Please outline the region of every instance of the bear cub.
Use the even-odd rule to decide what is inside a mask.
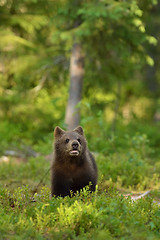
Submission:
[[[52,196],[59,196],[64,197],[68,195],[70,196],[78,191],[78,192],[86,186],[89,185],[89,187],[92,192],[95,191],[97,180],[97,168],[96,163],[94,158],[88,149],[86,139],[84,135],[83,130],[81,126],[79,126],[72,131],[65,131],[61,129],[61,128],[57,126],[54,131],[54,155],[52,164],[51,169],[51,192]]]

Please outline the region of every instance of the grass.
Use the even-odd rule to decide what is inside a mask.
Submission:
[[[29,186],[23,186],[23,187],[15,189],[12,194],[6,189],[1,190],[0,207],[0,227],[1,239],[97,239],[159,239],[160,235],[160,209],[157,204],[153,203],[152,198],[141,199],[133,203],[130,198],[126,199],[113,188],[108,189],[108,192],[97,192],[90,195],[86,189],[81,194],[71,198],[50,198],[50,192],[48,187],[43,187],[40,192],[41,193],[35,195],[35,202],[31,202],[31,196]]]
[[[36,158],[30,158],[25,162],[21,159],[10,157],[7,162],[1,161],[0,166],[0,239],[6,240],[31,239],[93,239],[108,240],[112,239],[129,240],[135,240],[139,239],[143,240],[158,240],[160,237],[160,208],[158,203],[160,200],[160,182],[159,184],[160,175],[159,152],[153,151],[155,146],[146,134],[141,133],[123,137],[123,142],[120,141],[119,137],[112,137],[105,141],[101,138],[98,143],[98,152],[96,156],[99,172],[99,178],[98,187],[95,193],[90,194],[86,189],[72,198],[67,197],[63,198],[51,198],[50,193],[50,173],[43,177],[50,167],[50,163],[44,156],[50,153],[51,145],[50,137],[44,142],[42,141],[34,145],[34,149],[42,155]],[[148,190],[152,190],[150,194],[143,198],[133,202],[131,197],[125,197],[126,193],[134,194],[138,192],[143,192]],[[91,148],[95,149],[94,142],[90,141]],[[43,178],[42,184],[38,185]]]

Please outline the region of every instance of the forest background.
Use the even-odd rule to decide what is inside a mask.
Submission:
[[[0,232],[3,239],[38,239],[49,239],[54,236],[58,239],[92,239],[96,238],[103,239],[135,239],[159,239],[160,229],[159,219],[160,211],[152,202],[159,201],[160,195],[159,191],[160,169],[160,136],[159,132],[160,122],[160,37],[159,33],[160,25],[160,2],[155,0],[109,0],[88,0],[84,1],[74,0],[0,0],[0,153],[1,221]],[[97,196],[90,197],[85,191],[84,196],[66,200],[49,198],[50,176],[49,172],[53,140],[53,132],[56,125],[66,129],[72,129],[77,123],[83,126],[90,150],[95,154],[99,170],[99,179]],[[143,192],[151,190],[149,198],[137,203],[133,206],[131,200],[123,198],[120,194]],[[30,203],[31,198],[35,192],[39,194],[35,202]],[[78,56],[77,65],[72,67],[73,60]],[[128,212],[132,211],[132,218]],[[106,191],[109,192],[106,200]]]

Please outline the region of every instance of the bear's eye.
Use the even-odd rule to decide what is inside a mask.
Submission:
[[[65,141],[67,144],[69,141],[68,137]]]
[[[77,141],[81,144],[81,141],[78,137]]]

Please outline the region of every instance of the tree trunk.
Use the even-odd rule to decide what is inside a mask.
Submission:
[[[114,116],[111,129],[112,129],[112,133],[115,133],[116,129],[116,124],[119,111],[120,100],[121,96],[121,83],[122,82],[118,81],[117,86],[117,94],[115,103]]]
[[[77,126],[79,125],[80,119],[80,107],[76,105],[81,101],[82,95],[83,80],[84,70],[84,54],[83,56],[81,45],[78,43],[74,43],[73,45],[71,57],[70,62],[70,84],[69,97],[67,106],[66,111],[65,121],[68,130],[72,130]]]

